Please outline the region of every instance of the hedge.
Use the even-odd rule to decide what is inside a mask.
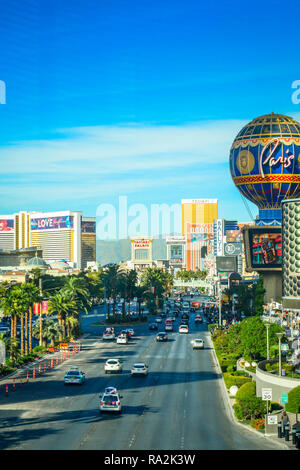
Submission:
[[[251,382],[252,382],[252,378],[247,376],[237,376],[232,374],[228,372],[224,372],[223,375],[226,387],[228,390],[232,387],[230,386],[236,386],[239,388],[246,383]]]
[[[300,385],[290,390],[290,392],[288,394],[288,402],[285,406],[286,412],[297,413],[295,414],[300,413]]]
[[[266,404],[260,397],[256,397],[256,383],[251,381],[250,383],[246,383],[241,386],[236,395],[236,402],[234,406],[234,410],[237,418],[241,420],[245,420],[253,418],[255,419],[259,418],[263,418],[266,411]]]

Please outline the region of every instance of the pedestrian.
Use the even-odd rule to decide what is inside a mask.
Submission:
[[[287,413],[285,412],[287,411],[283,411],[281,418],[282,423],[283,427],[283,433],[285,436],[286,429],[289,425],[289,417]]]

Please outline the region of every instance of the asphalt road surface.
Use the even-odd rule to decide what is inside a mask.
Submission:
[[[155,341],[156,332],[149,331],[147,325],[134,326],[135,335],[126,345],[103,341],[98,334],[104,329],[91,324],[100,318],[96,315],[83,319],[83,326],[88,332],[82,342],[82,351],[20,387],[17,383],[16,390],[5,395],[4,382],[0,382],[0,449],[21,450],[211,450],[251,450],[276,449],[276,444],[234,424],[228,414],[221,385],[221,379],[217,371],[212,352],[210,338],[205,324],[196,326],[191,317],[189,334],[178,334],[179,318],[175,323],[174,332],[168,333],[168,341],[159,343]],[[108,386],[116,386],[123,396],[121,414],[99,414],[99,394]],[[81,386],[64,386],[63,378],[70,365],[78,365],[86,373],[86,382]],[[120,358],[123,362],[123,374],[105,375],[104,364],[107,358]],[[134,362],[146,362],[149,367],[148,377],[131,377],[130,368]],[[191,338],[202,337],[205,342],[205,349],[192,351]]]

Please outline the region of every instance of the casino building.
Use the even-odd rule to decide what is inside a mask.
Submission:
[[[96,219],[91,217],[83,217],[82,212],[66,210],[68,211],[46,212],[22,211],[9,215],[0,215],[0,249],[5,250],[17,250],[30,247],[36,247],[42,251],[44,260],[49,264],[64,260],[73,268],[84,269],[87,265],[87,261],[96,261]]]

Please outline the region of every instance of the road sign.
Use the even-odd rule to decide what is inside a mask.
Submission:
[[[278,416],[276,415],[268,415],[268,425],[277,424],[278,422]]]
[[[265,401],[272,401],[272,389],[264,389],[263,387],[262,392],[262,400]]]
[[[281,397],[281,402],[282,404],[287,403],[288,403],[288,394],[282,394]]]

